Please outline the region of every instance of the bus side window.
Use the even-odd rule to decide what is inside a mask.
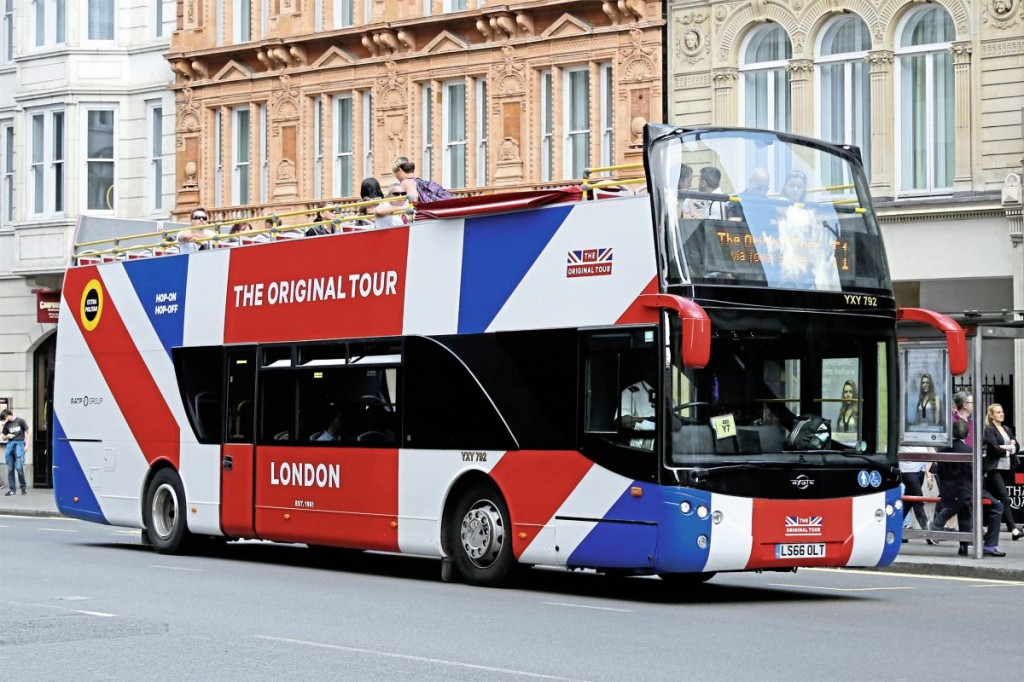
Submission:
[[[260,376],[260,400],[259,404],[260,416],[259,422],[260,426],[259,444],[280,444],[292,441],[293,420],[295,409],[295,390],[294,373],[288,368],[278,370],[264,370]]]
[[[171,351],[179,384],[179,388],[189,421],[197,439],[202,443],[219,443],[222,435],[224,363],[224,354],[222,346],[209,347],[176,348]]]

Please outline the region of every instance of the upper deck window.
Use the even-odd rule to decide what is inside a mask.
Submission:
[[[788,289],[834,291],[853,289],[887,290],[889,282],[884,250],[860,163],[854,151],[793,136],[762,131],[713,129],[687,132],[658,127],[647,151],[656,222],[664,232],[669,283],[727,284]],[[763,159],[775,160],[769,167]]]

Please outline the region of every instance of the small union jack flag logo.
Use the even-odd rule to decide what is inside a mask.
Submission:
[[[785,516],[785,531],[786,535],[820,535],[823,530],[823,517],[819,515],[813,516]]]
[[[567,277],[579,277],[612,275],[613,248],[598,248],[595,249],[570,250],[567,255]]]

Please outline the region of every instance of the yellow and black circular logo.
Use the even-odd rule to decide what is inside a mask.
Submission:
[[[103,310],[103,291],[102,286],[99,280],[93,279],[86,286],[83,291],[80,309],[80,315],[84,329],[90,331],[94,330],[98,324]]]

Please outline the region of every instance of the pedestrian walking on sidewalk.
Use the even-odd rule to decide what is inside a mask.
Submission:
[[[0,418],[3,422],[0,436],[6,442],[5,457],[5,462],[8,472],[8,491],[5,495],[10,496],[16,494],[16,487],[15,472],[20,480],[21,490],[23,495],[27,494],[24,468],[25,452],[29,442],[30,432],[27,424],[23,419],[16,417],[10,409],[0,411]]]

